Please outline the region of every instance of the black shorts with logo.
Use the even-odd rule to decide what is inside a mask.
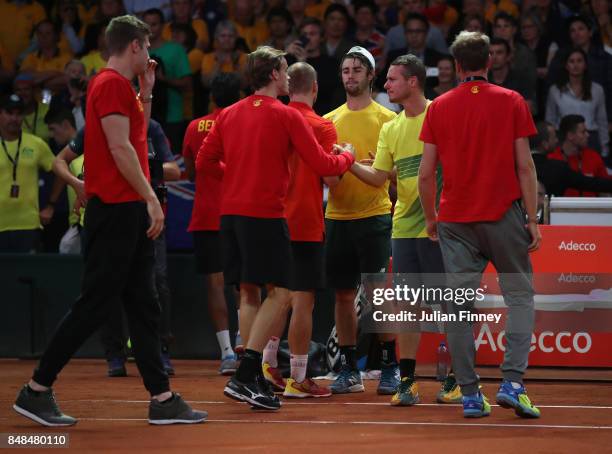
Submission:
[[[292,254],[288,228],[286,220],[282,218],[259,218],[236,215],[222,215],[221,220],[221,253],[223,261],[225,284],[238,285],[242,282],[259,285],[271,284],[283,288],[289,288],[293,266]]]

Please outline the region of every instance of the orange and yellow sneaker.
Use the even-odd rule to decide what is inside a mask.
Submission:
[[[283,397],[292,398],[308,398],[312,397],[316,398],[325,397],[330,397],[332,393],[329,388],[323,386],[319,386],[316,382],[309,378],[307,378],[302,382],[297,382],[292,377],[287,380],[286,386],[283,393]]]
[[[265,362],[261,364],[264,377],[271,385],[275,392],[284,392],[286,386],[286,382],[278,368],[272,367],[269,363]]]

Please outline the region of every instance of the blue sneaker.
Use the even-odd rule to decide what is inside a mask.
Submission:
[[[526,393],[524,385],[516,382],[512,382],[508,380],[503,380],[496,396],[496,401],[499,406],[505,408],[514,408],[516,415],[517,415],[523,418],[540,418],[540,410],[531,403],[529,398]]]
[[[477,394],[463,395],[462,399],[463,407],[464,417],[469,418],[477,418],[482,417],[489,416],[491,412],[491,406],[488,401],[488,400],[480,390]]]
[[[121,357],[114,357],[107,360],[108,368],[108,377],[127,377],[127,371],[125,367],[125,359]]]
[[[377,394],[382,395],[394,395],[399,386],[401,381],[399,367],[396,365],[389,366],[382,366],[381,371],[380,381],[377,390]]]
[[[365,391],[359,370],[352,370],[348,365],[343,365],[338,376],[335,381],[330,387],[331,392],[334,394],[340,394],[361,392]]]

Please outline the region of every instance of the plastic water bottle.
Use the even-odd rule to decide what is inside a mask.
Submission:
[[[448,350],[444,342],[441,342],[437,350],[437,360],[436,377],[438,381],[443,381],[446,377],[448,373],[450,361],[450,358]]]

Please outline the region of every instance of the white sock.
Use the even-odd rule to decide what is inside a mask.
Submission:
[[[216,333],[217,338],[221,352],[221,357],[222,359],[228,356],[234,355],[234,352],[231,346],[230,338],[229,334],[229,330],[223,330]]]
[[[290,364],[291,370],[290,375],[296,382],[300,383],[304,381],[306,377],[306,372],[308,359],[308,355],[296,355],[290,354]]]
[[[272,367],[276,368],[278,366],[277,359],[278,345],[279,347],[280,340],[278,337],[272,336],[264,349],[262,359],[262,363],[268,363]]]

